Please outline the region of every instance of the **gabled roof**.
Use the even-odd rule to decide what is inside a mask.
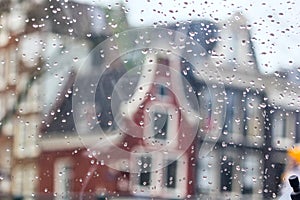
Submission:
[[[60,93],[61,95],[57,97],[56,102],[53,107],[48,113],[44,122],[40,128],[40,130],[44,135],[61,134],[71,134],[76,133],[76,129],[73,116],[72,103],[73,92],[73,87],[75,80],[76,76],[76,72],[71,72],[68,78],[68,82]],[[111,96],[115,84],[120,78],[124,73],[125,70],[122,66],[118,60],[113,63],[111,68],[105,71],[97,86],[95,99],[96,105],[96,110],[99,124],[103,130],[111,129],[115,125],[107,123],[109,121],[113,121],[112,109],[110,100],[107,97]],[[88,79],[91,74],[87,74],[79,78]]]
[[[197,111],[195,111],[193,107],[189,101],[184,91],[186,89],[183,83],[183,77],[181,73],[181,59],[173,55],[162,54],[161,56],[168,58],[170,62],[169,67],[169,82],[163,83],[159,82],[157,78],[157,73],[160,72],[160,68],[158,62],[157,63],[158,56],[152,53],[149,53],[143,66],[141,71],[140,78],[132,95],[127,101],[122,102],[120,108],[120,112],[124,116],[134,121],[134,116],[138,111],[141,104],[145,102],[145,101],[155,84],[161,84],[171,90],[173,94],[175,94],[176,101],[184,117],[191,123],[198,123],[199,119],[198,117],[199,115]]]
[[[240,12],[236,12],[231,18],[221,21],[217,24],[219,29],[218,41],[214,50],[212,58],[210,64],[218,66],[221,69],[227,69],[232,70],[232,73],[239,72],[246,74],[257,74],[259,71],[253,44],[252,41],[250,29],[248,25],[247,20],[244,15]]]

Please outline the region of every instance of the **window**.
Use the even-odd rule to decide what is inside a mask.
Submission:
[[[248,94],[246,100],[245,107],[246,105],[246,119],[245,132],[249,142],[250,140],[251,144],[255,143],[262,144],[263,140],[264,128],[264,124],[263,111],[261,107],[260,106],[262,102],[260,96],[251,94]]]
[[[10,177],[11,171],[12,159],[11,155],[11,151],[7,151],[11,149],[11,145],[2,143],[2,144],[0,147],[0,159],[1,157],[0,164],[0,193],[6,193],[10,191],[11,179],[11,175]]]
[[[17,92],[20,93],[25,90],[26,86],[27,88],[27,83],[30,77],[29,74],[25,73],[23,73],[19,75],[18,79],[17,88]],[[27,101],[31,98],[29,97],[26,98],[22,101],[21,102],[19,106],[19,109],[22,110],[22,114],[27,113],[31,111],[29,106],[27,105],[31,103],[30,101]]]
[[[168,164],[169,163],[166,168],[165,177],[165,182],[164,180],[165,184],[164,183],[165,187],[170,188],[176,189],[174,188],[176,188],[177,176],[177,161],[172,160],[168,160]]]
[[[166,84],[168,83],[170,77],[170,73],[171,73],[169,68],[170,62],[168,57],[157,57],[157,66],[155,75],[157,78],[157,79],[154,83],[154,92],[157,93],[153,95],[157,96],[158,100],[165,101],[169,101],[171,100],[170,95],[172,91],[168,88]]]
[[[139,159],[138,164],[141,166],[139,172],[139,185],[142,186],[149,186],[151,183],[151,172],[152,158],[149,156],[141,156]]]
[[[18,195],[22,195],[25,197],[24,200],[32,200],[32,194],[34,194],[36,189],[37,183],[37,173],[36,166],[33,164],[25,164],[23,165],[19,164],[15,166],[13,170],[15,175],[12,179],[13,191],[13,195],[20,196]]]
[[[157,87],[158,95],[159,93],[160,97],[162,97],[162,98],[168,94],[167,91],[168,93],[168,89],[163,85],[158,85]]]
[[[157,97],[158,100],[166,102],[170,102],[172,98],[171,99],[172,92],[168,87],[162,84],[155,83],[154,85],[155,87],[155,92],[157,93],[153,94]]]
[[[177,131],[178,127],[178,122],[180,114],[173,105],[161,103],[159,104],[155,103],[149,106],[149,111],[145,113],[146,117],[150,112],[150,118],[146,118],[145,123],[145,124],[149,124],[149,125],[145,127],[145,135],[148,138],[144,140],[146,145],[150,145],[150,146],[154,145],[159,146],[164,145],[168,145],[173,148],[177,145],[177,139],[178,135]]]
[[[39,110],[39,87],[38,83],[31,85],[31,88],[30,86],[28,96],[27,98],[32,99],[29,101],[31,102],[26,105],[30,111],[34,111],[38,112]]]
[[[39,91],[40,93],[39,87],[40,87],[39,83],[35,82],[34,84],[31,84],[28,86],[26,81],[29,81],[25,79],[29,78],[29,76],[23,75],[22,74],[18,83],[20,83],[19,86],[20,86],[19,91],[22,91],[26,88],[24,87],[29,87],[28,89],[28,93],[25,100],[21,102],[20,106],[20,110],[21,108],[23,114],[32,112],[36,112],[40,111],[39,103],[41,99],[40,100],[40,96]],[[20,87],[23,86],[22,88]]]
[[[160,154],[155,155],[155,159],[154,160],[154,155],[150,153],[143,153],[138,150],[137,151],[141,152],[136,155],[132,155],[131,162],[131,169],[132,167],[134,173],[130,173],[130,183],[132,191],[133,192],[134,190],[134,194],[141,196],[148,196],[156,193],[159,188],[160,187],[155,187],[156,183],[155,185],[158,175],[156,170],[159,160],[161,159]]]
[[[187,180],[186,178],[188,174],[187,158],[184,155],[178,158],[178,152],[171,151],[166,154],[159,152],[145,154],[141,153],[132,157],[131,164],[132,169],[138,173],[131,173],[130,176],[131,188],[134,194],[140,196],[148,196],[155,197],[153,196],[168,198],[177,198],[186,194],[186,186]]]
[[[277,110],[273,113],[272,130],[272,143],[274,147],[282,148],[286,148],[293,144],[295,141],[296,135],[295,137],[296,129],[296,116],[294,112],[293,111]]]
[[[37,139],[37,123],[36,118],[32,117],[27,119],[29,120],[27,121],[21,121],[23,122],[16,121],[17,126],[15,138],[14,136],[14,152],[16,157],[20,158],[29,157],[33,157],[37,155],[38,154]]]
[[[212,98],[210,93],[208,89],[204,85],[200,87],[201,89],[198,93],[199,104],[201,120],[202,120],[201,127],[204,131],[209,131],[211,127],[212,119]]]
[[[210,88],[211,86],[202,85],[198,87],[201,89],[197,91],[197,93],[199,104],[200,119],[199,122],[199,130],[202,136],[211,141],[214,141],[216,137],[220,138],[219,137],[221,131],[224,130],[224,134],[229,132],[225,131],[224,125],[225,125],[224,121],[227,105],[225,107],[224,99],[225,95],[223,90],[218,88]]]
[[[58,200],[69,200],[73,198],[71,198],[72,186],[72,167],[71,162],[67,159],[61,158],[55,162],[55,181],[54,185],[55,187],[55,191],[57,195],[55,199]]]
[[[161,170],[162,175],[158,178],[158,182],[162,182],[163,183],[160,190],[161,196],[168,199],[181,198],[185,196],[187,192],[186,189],[187,180],[188,172],[189,169],[187,165],[187,159],[185,155],[184,155],[179,158],[178,157],[178,152],[171,152],[168,154],[162,154],[161,156],[162,160],[158,162],[159,165],[164,162],[164,166]]]
[[[231,136],[235,139],[241,138],[242,135],[243,137],[244,129],[244,114],[243,105],[242,92],[238,90],[232,90],[228,89],[226,93],[226,99],[227,97],[226,104],[226,113],[224,126],[223,131],[225,136],[226,135],[231,134]]]
[[[158,65],[169,66],[170,63],[168,58],[159,57],[157,60],[157,63]]]
[[[197,182],[200,193],[208,193],[211,191],[215,190],[216,186],[217,187],[216,183],[218,182],[216,176],[217,175],[216,172],[217,169],[216,162],[214,154],[210,154],[205,157],[199,158],[198,162],[197,177],[198,175]]]
[[[220,191],[223,192],[231,192],[233,188],[232,185],[233,187],[233,159],[229,157],[225,156],[223,156],[223,159],[221,163],[220,172]]]
[[[168,125],[169,117],[167,113],[163,113],[155,112],[154,115],[153,129],[154,131],[154,138],[159,139],[165,140],[167,137],[168,129]]]
[[[259,182],[258,178],[259,180],[258,174],[259,176],[259,164],[258,166],[259,161],[256,156],[249,155],[247,156],[246,156],[242,164],[243,168],[242,173],[243,171],[242,177],[243,175],[242,194],[251,194],[255,191],[254,190],[255,185],[259,185],[258,182]]]

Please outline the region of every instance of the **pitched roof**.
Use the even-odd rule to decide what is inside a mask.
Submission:
[[[133,120],[135,112],[136,113],[140,107],[140,106],[145,100],[153,86],[153,84],[161,84],[168,88],[175,96],[176,100],[179,104],[180,109],[182,113],[185,117],[190,123],[197,123],[198,113],[194,109],[194,107],[190,104],[194,103],[188,100],[185,91],[185,86],[183,83],[183,77],[181,73],[181,59],[173,55],[165,55],[170,61],[169,65],[169,69],[167,70],[170,74],[169,79],[165,80],[167,83],[161,83],[157,78],[157,74],[163,72],[158,62],[158,56],[150,53],[146,58],[146,62],[141,71],[140,78],[132,95],[128,100],[121,103],[120,109],[120,113],[128,118]]]
[[[71,72],[68,78],[69,79],[67,83],[61,92],[61,95],[56,99],[56,103],[50,111],[39,130],[45,135],[62,134],[76,134],[76,129],[73,116],[72,104],[73,92],[72,94],[74,82],[76,77],[76,72]],[[95,99],[97,116],[100,125],[102,129],[106,130],[114,126],[109,124],[108,121],[113,121],[112,111],[110,99],[106,97],[111,96],[115,84],[118,80],[123,75],[125,70],[122,66],[119,61],[115,61],[110,69],[106,70],[104,74],[101,78],[97,86]],[[90,74],[86,74],[86,75],[79,78],[85,79],[89,78]]]

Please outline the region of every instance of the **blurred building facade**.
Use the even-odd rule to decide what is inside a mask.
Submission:
[[[89,48],[93,45],[89,38],[97,39],[99,32],[106,32],[103,29],[103,19],[106,17],[103,9],[97,7],[93,9],[89,5],[72,2],[24,1],[0,1],[1,26],[0,35],[0,56],[1,62],[0,73],[1,77],[0,84],[0,100],[2,109],[0,115],[1,121],[0,152],[1,156],[0,167],[0,195],[1,199],[7,199],[23,197],[25,199],[44,198],[37,195],[39,175],[38,157],[40,154],[40,150],[38,142],[40,135],[39,127],[41,127],[45,107],[44,96],[48,95],[46,89],[48,89],[47,73],[52,75],[56,73],[57,68],[64,67],[68,68],[71,60],[75,60],[77,57],[76,51],[79,46],[81,56],[84,49]],[[69,59],[60,59],[61,54],[68,55]],[[72,23],[75,23],[79,16],[83,19],[74,26]],[[44,193],[48,190],[44,188]],[[52,49],[47,47],[52,46]]]
[[[246,20],[241,14],[237,13],[234,17],[216,25],[210,22],[190,23],[181,27],[189,27],[191,32],[197,31],[210,33],[206,41],[205,51],[212,56],[203,56],[199,62],[206,67],[206,76],[215,76],[220,75],[219,79],[211,80],[205,79],[200,75],[195,75],[195,69],[188,63],[179,61],[183,75],[190,81],[196,94],[198,94],[201,118],[198,133],[199,137],[194,147],[198,152],[203,147],[213,147],[209,155],[193,155],[197,160],[195,175],[190,181],[194,183],[192,192],[184,195],[207,197],[218,199],[222,197],[233,198],[261,199],[270,198],[278,192],[269,172],[275,165],[269,159],[274,153],[272,144],[267,143],[273,137],[268,123],[272,114],[269,97],[271,90],[267,88],[273,88],[274,77],[261,74],[258,68],[251,39],[251,35]],[[64,146],[64,142],[76,140],[76,136],[68,136],[61,140],[62,146],[60,150],[50,144],[60,139],[53,136],[67,130],[60,125],[60,121],[65,113],[54,119],[59,123],[49,122],[49,128],[44,130],[50,135],[48,141],[43,139],[44,151],[42,160],[51,158],[52,167],[48,164],[50,175],[46,178],[41,178],[46,182],[41,184],[43,188],[51,188],[55,160],[65,159],[68,165],[73,166],[74,170],[68,178],[78,180],[85,174],[89,174],[89,169],[78,162],[88,163],[91,158],[84,158],[84,146],[75,142],[68,149]],[[158,198],[164,198],[163,193],[149,192],[146,187],[142,190],[147,192],[143,193],[137,192],[132,186],[131,175],[126,173],[121,176],[118,172],[105,166],[98,166],[94,168],[95,176],[91,177],[87,186],[92,192],[103,191],[112,196],[154,196]],[[116,70],[111,72],[114,76],[109,79],[115,83],[124,72]],[[67,103],[62,103],[59,109],[65,112],[71,109],[69,99]],[[105,90],[111,91],[112,85],[101,88],[100,92],[105,96]],[[74,187],[78,193],[81,183],[73,183],[70,187]],[[214,90],[209,89],[221,82],[223,86]],[[112,150],[112,146],[103,145],[103,151]],[[212,107],[220,104],[216,102],[223,102],[223,106],[216,108]],[[83,172],[78,172],[76,165],[80,165]],[[97,161],[92,160],[93,165],[102,165]],[[124,141],[118,141],[113,145],[124,144]],[[75,131],[74,123],[68,131]],[[106,124],[112,119],[107,116],[109,120],[103,118]],[[175,193],[173,198],[183,198]],[[94,184],[95,179],[99,178],[98,184]],[[115,68],[122,68],[122,63]],[[103,173],[98,174],[99,167]],[[224,26],[218,30],[216,26]],[[110,109],[103,113],[111,113]],[[52,184],[51,193],[55,189]],[[112,135],[119,132],[111,131]],[[74,119],[68,118],[69,123]],[[129,145],[128,140],[125,144]]]
[[[36,190],[37,176],[37,166],[35,160],[38,155],[38,151],[37,140],[39,132],[37,128],[40,118],[39,83],[34,81],[40,77],[42,62],[38,51],[34,52],[37,56],[29,57],[23,52],[25,47],[25,41],[30,38],[34,31],[31,26],[26,25],[26,9],[23,8],[28,6],[27,2],[20,3],[15,1],[1,1],[1,5],[3,4],[7,5],[7,9],[2,10],[5,6],[1,7],[1,28],[0,34],[1,52],[1,65],[0,69],[1,83],[1,154],[1,185],[0,190],[1,199],[5,199],[11,196],[25,196],[32,198]]]
[[[6,30],[2,28],[0,34],[0,75],[0,103],[3,108],[0,114],[1,118],[11,111],[13,116],[2,122],[0,144],[0,195],[20,195],[28,199],[63,199],[94,198],[99,194],[104,193],[109,196],[130,198],[149,197],[175,199],[194,197],[218,199],[224,198],[261,199],[274,198],[278,193],[281,176],[286,160],[286,150],[299,140],[299,116],[297,95],[300,92],[295,79],[289,79],[282,74],[266,75],[259,71],[251,36],[251,28],[244,17],[238,13],[231,18],[216,24],[207,21],[199,22],[184,22],[179,27],[188,27],[187,35],[202,35],[192,38],[201,44],[210,56],[202,56],[199,61],[205,70],[198,74],[191,64],[165,55],[153,59],[162,60],[181,67],[182,74],[189,82],[198,98],[200,121],[198,136],[193,142],[184,156],[188,167],[182,167],[177,163],[163,169],[167,177],[175,177],[174,181],[163,183],[158,190],[147,170],[135,177],[126,171],[131,159],[114,160],[114,169],[107,166],[90,151],[86,147],[94,144],[99,139],[98,135],[88,135],[84,138],[78,137],[72,113],[72,94],[76,71],[70,70],[63,85],[55,99],[46,119],[41,121],[42,108],[41,87],[44,80],[34,81],[40,74],[42,67],[55,66],[56,58],[66,52],[72,52],[73,48],[86,53],[114,32],[118,19],[123,23],[115,31],[120,31],[127,26],[124,12],[110,12],[99,7],[71,2],[54,2],[43,4],[36,4],[36,9],[30,9],[32,1],[20,3],[6,1],[0,2],[6,4],[0,10],[2,16],[0,20],[4,27],[12,27]],[[98,119],[101,126],[113,141],[113,145],[104,142],[99,143],[101,151],[110,151],[114,145],[131,150],[127,145],[146,147],[140,142],[123,136],[116,139],[116,135],[120,134],[116,124],[109,124],[113,120],[111,104],[107,98],[120,78],[126,73],[124,60],[117,60],[107,72],[97,91],[100,104],[96,111],[102,114]],[[49,60],[44,52],[46,46],[45,41],[50,38],[58,46],[62,45],[59,54],[52,53]],[[159,162],[156,154],[151,159],[145,158],[142,163],[149,165],[150,160]],[[32,52],[26,51],[27,46],[33,45],[40,46]],[[208,155],[199,153],[204,148],[212,148]],[[185,32],[185,28],[181,30],[175,25],[165,27]],[[161,132],[157,133],[157,142],[165,137]],[[61,67],[68,67],[70,61],[62,62]],[[49,21],[43,22],[43,18],[51,13]],[[66,54],[72,61],[77,54]],[[159,88],[160,95],[166,95],[166,90]],[[167,132],[167,126],[163,124],[161,131]],[[13,7],[15,12],[11,12],[5,7]],[[202,78],[218,76],[216,79]],[[122,168],[122,173],[115,168]],[[29,8],[28,13],[23,7]]]
[[[271,196],[276,196],[277,193],[281,188],[282,179],[288,177],[284,177],[287,163],[290,162],[289,158],[286,153],[287,149],[292,149],[295,145],[299,143],[299,119],[299,102],[298,98],[299,90],[299,74],[298,69],[294,68],[289,69],[283,69],[276,71],[269,82],[270,86],[266,89],[268,96],[268,107],[269,119],[266,123],[267,130],[266,141],[266,145],[268,146],[269,156],[266,160],[269,172],[266,177],[266,184]],[[275,173],[275,177],[271,175]]]

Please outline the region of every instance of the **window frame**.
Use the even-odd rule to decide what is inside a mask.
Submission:
[[[219,170],[218,162],[216,154],[211,152],[207,156],[200,158],[198,158],[197,173],[197,189],[202,193],[208,194],[213,193],[217,192],[215,191],[218,186],[218,175],[216,172],[220,171]],[[199,181],[208,182],[204,184],[203,184]]]
[[[30,197],[35,191],[36,193],[36,189],[38,182],[37,178],[38,173],[35,164],[31,163],[26,163],[28,164],[18,164],[13,168],[13,172],[14,176],[10,178],[12,178],[12,185],[14,185],[14,187],[12,187],[12,193],[15,195],[24,195],[28,197]],[[29,198],[24,198],[27,199]]]
[[[54,191],[57,195],[56,194],[55,200],[68,200],[72,199],[72,193],[71,195],[73,184],[72,185],[73,175],[73,164],[70,158],[66,157],[63,157],[56,160],[55,159],[54,168]],[[66,183],[63,178],[64,178],[65,174],[63,172],[61,176],[59,175],[62,170],[65,170],[65,168],[71,169],[70,170],[67,178],[70,183],[69,189],[69,193],[63,189],[62,184]],[[60,182],[59,180],[63,180],[63,181]]]
[[[273,114],[272,119],[272,133],[271,131],[272,139],[272,146],[279,149],[285,149],[294,144],[296,140],[296,120],[297,122],[296,116],[296,112],[295,112],[291,110],[280,109],[276,109]]]
[[[165,147],[175,148],[178,144],[178,127],[180,112],[176,113],[177,107],[174,105],[166,103],[160,102],[158,103],[150,103],[149,107],[149,112],[144,111],[146,112],[144,114],[145,116],[149,115],[150,116],[145,119],[145,138],[144,143],[147,145],[153,145],[157,147],[159,147],[162,145]],[[166,139],[162,139],[156,138],[154,137],[155,133],[154,133],[152,120],[154,120],[154,118],[153,114],[158,112],[159,113],[166,113],[168,116],[168,126],[166,135]],[[170,116],[172,116],[172,119],[170,119]],[[164,108],[164,110],[161,109]]]
[[[130,190],[133,195],[137,196],[158,197],[176,199],[180,199],[184,197],[187,193],[187,187],[186,189],[188,179],[186,178],[188,175],[188,160],[186,156],[187,155],[177,156],[181,153],[178,151],[172,151],[165,154],[162,152],[158,152],[154,149],[139,147],[134,149],[135,153],[131,154],[131,160],[130,165],[134,172],[130,174]],[[137,159],[142,156],[152,156],[152,161],[151,165],[154,170],[150,177],[150,184],[146,186],[139,185],[139,173],[135,173],[138,169],[139,165],[137,165],[138,160]],[[171,188],[165,187],[166,170],[168,165],[166,163],[167,160],[172,160],[177,162],[176,179],[175,188]]]
[[[167,161],[172,160],[177,162],[176,177],[175,188],[169,188],[164,186],[166,185],[162,184],[162,197],[172,199],[178,199],[176,198],[182,199],[187,193],[187,188],[184,186],[187,186],[188,176],[188,164],[186,155],[179,156],[177,155],[180,155],[180,152],[171,152],[166,155],[162,154],[163,163],[165,164],[167,159]],[[161,175],[162,173],[161,179],[164,181],[162,181],[164,184],[166,172],[163,170],[166,169],[168,165],[166,165],[166,167],[161,170]],[[169,164],[173,164],[171,163],[169,162]]]
[[[242,90],[230,87],[232,88],[226,88],[226,102],[225,100],[226,105],[225,110],[226,110],[225,115],[223,130],[224,131],[222,131],[225,136],[226,140],[232,140],[237,143],[241,143],[244,139],[245,125],[244,119],[245,121],[245,109],[244,111],[245,103],[245,98],[243,94],[243,90]],[[239,119],[239,123],[238,126],[235,122],[236,119]],[[231,123],[232,128],[229,128],[227,123]],[[229,113],[233,113],[230,115],[229,117]],[[225,135],[224,132],[228,132]],[[233,130],[228,130],[228,129],[232,129]],[[238,102],[237,104],[234,102]],[[231,106],[232,103],[232,108]]]
[[[260,105],[263,101],[263,100],[262,96],[258,94],[254,95],[256,93],[248,93],[246,94],[245,103],[245,125],[245,132],[247,140],[252,146],[258,145],[262,145],[264,141],[264,131],[265,133],[264,127],[264,123],[263,110],[260,106]],[[253,104],[251,109],[249,106],[248,107],[249,102]]]
[[[261,182],[259,179],[261,169],[260,168],[261,164],[259,162],[259,156],[254,154],[255,153],[250,153],[246,155],[245,156],[243,162],[241,163],[242,167],[242,179],[241,181],[243,186],[241,192],[242,196],[243,195],[251,196],[257,194],[258,190],[262,187]],[[251,182],[251,192],[249,193],[244,193],[244,191],[246,183],[245,184],[246,181]],[[258,162],[254,162],[255,159]],[[254,179],[256,180],[254,183]]]
[[[140,184],[140,179],[139,174],[141,173],[135,173],[140,170],[141,170],[141,165],[136,165],[139,161],[138,159],[143,156],[147,157],[151,157],[151,165],[155,170],[155,167],[159,165],[158,161],[160,160],[160,154],[155,153],[155,156],[153,152],[146,153],[145,149],[144,149],[140,147],[134,149],[133,152],[137,152],[131,154],[130,164],[130,168],[133,169],[133,173],[130,173],[130,190],[133,195],[142,196],[154,196],[159,193],[159,187],[156,187],[158,183],[158,174],[156,171],[152,173],[151,172],[149,183],[150,181],[149,185],[144,186]]]
[[[31,158],[37,156],[39,153],[39,149],[37,145],[38,139],[37,137],[38,133],[37,123],[38,121],[35,116],[30,116],[32,117],[28,117],[27,121],[20,122],[16,122],[17,126],[16,134],[14,138],[14,153],[17,158]],[[28,122],[28,125],[25,124]]]

